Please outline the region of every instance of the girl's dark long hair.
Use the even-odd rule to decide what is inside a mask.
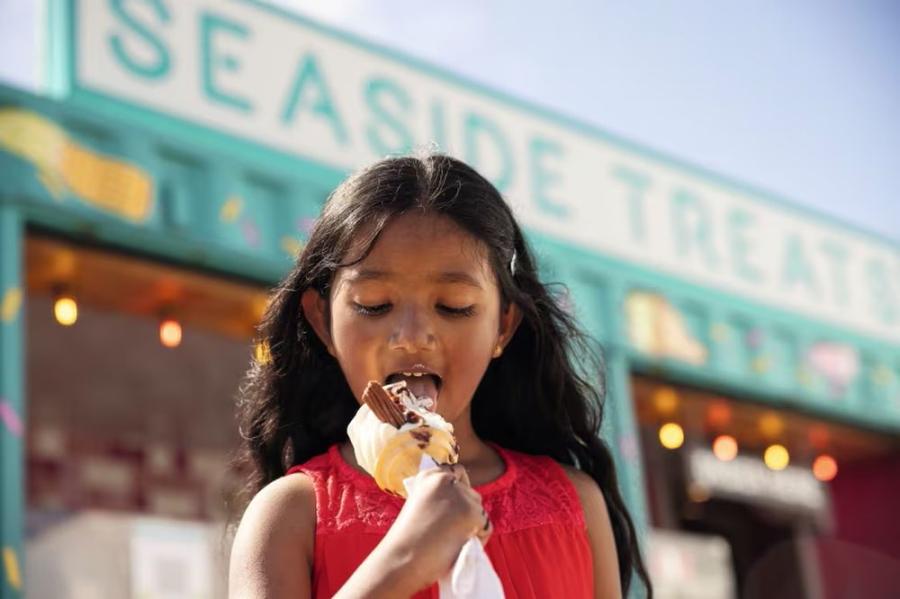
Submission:
[[[472,422],[478,437],[521,452],[550,456],[561,463],[575,466],[595,479],[606,500],[618,554],[622,589],[627,592],[634,571],[650,589],[631,518],[621,497],[611,453],[599,436],[603,410],[602,368],[591,343],[538,277],[534,258],[511,211],[492,184],[464,163],[443,155],[385,159],[347,179],[329,198],[294,268],[275,290],[260,327],[261,340],[268,345],[270,359],[254,362],[241,389],[239,405],[244,462],[252,473],[244,495],[246,500],[291,467],[327,450],[330,445],[347,440],[346,428],[358,406],[335,359],[326,350],[302,313],[301,294],[312,288],[326,298],[335,270],[366,255],[347,257],[351,244],[362,236],[369,250],[388,221],[394,216],[415,210],[447,216],[486,246],[504,301],[517,304],[524,315],[520,326],[501,357],[492,361],[472,400]],[[592,360],[599,385],[592,385],[575,366]]]

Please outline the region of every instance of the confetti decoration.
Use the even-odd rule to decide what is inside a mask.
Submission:
[[[309,237],[318,219],[314,218],[302,217],[297,222],[297,230],[302,233]]]
[[[11,433],[17,437],[21,437],[24,428],[21,420],[16,412],[10,403],[4,400],[0,399],[0,420]]]
[[[238,196],[231,196],[222,205],[219,216],[221,221],[227,223],[235,222],[239,217],[243,208],[243,202]]]
[[[797,380],[802,387],[808,387],[812,385],[813,380],[809,370],[804,367],[800,367],[797,369],[796,376]]]
[[[890,368],[880,363],[871,373],[871,379],[874,385],[881,387],[889,385],[892,381],[893,376]]]
[[[715,342],[720,343],[725,342],[728,338],[728,330],[727,326],[721,323],[716,323],[711,326],[710,333],[712,338]]]
[[[638,458],[638,445],[635,436],[627,432],[626,434],[622,435],[619,441],[619,448],[622,456],[628,463],[635,463]]]
[[[22,582],[18,559],[16,554],[13,548],[8,546],[3,548],[3,558],[7,579],[11,587],[16,590],[21,590],[22,586]]]
[[[760,355],[753,359],[752,368],[756,373],[760,374],[764,374],[770,369],[771,363],[770,359],[764,355]]]
[[[0,303],[0,321],[5,322],[12,322],[17,316],[21,307],[22,301],[22,291],[18,288],[11,288],[4,294]]]
[[[303,243],[295,238],[290,236],[283,236],[281,240],[280,246],[284,253],[293,259],[297,257],[304,247]]]
[[[261,237],[258,228],[253,221],[249,219],[245,219],[241,224],[242,232],[245,240],[249,246],[255,248],[259,246]]]
[[[748,331],[746,335],[746,341],[748,346],[753,349],[758,349],[762,346],[764,339],[763,331],[757,328],[755,328]]]

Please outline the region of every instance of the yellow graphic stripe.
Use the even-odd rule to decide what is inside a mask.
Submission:
[[[153,205],[153,181],[144,170],[120,160],[98,154],[72,141],[63,128],[36,113],[16,108],[2,108],[0,112],[0,148],[31,162],[38,169],[38,179],[57,200],[65,190],[87,204],[129,220],[143,222],[149,218]]]
[[[74,144],[65,146],[62,156],[62,176],[72,193],[98,208],[103,209],[134,221],[143,221],[149,218],[152,201],[152,182],[142,170],[118,160],[104,157],[84,149]]]
[[[21,590],[22,584],[21,574],[16,553],[11,547],[3,547],[3,560],[7,579],[11,587],[16,590]]]

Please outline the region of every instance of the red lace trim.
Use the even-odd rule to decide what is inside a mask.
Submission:
[[[551,459],[543,456],[533,456],[494,446],[506,464],[506,470],[499,478],[475,488],[482,496],[484,505],[495,527],[495,535],[540,526],[553,525],[585,527],[583,511],[576,491],[561,466]],[[394,521],[404,501],[380,490],[371,477],[348,464],[335,444],[328,452],[290,469],[288,473],[303,472],[312,479],[316,493],[317,511],[317,535],[345,532],[385,533]]]

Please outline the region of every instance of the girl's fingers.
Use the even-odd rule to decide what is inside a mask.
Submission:
[[[458,464],[450,464],[448,465],[440,465],[439,468],[444,471],[452,474],[457,484],[460,483],[467,488],[471,488],[471,484],[465,468]]]
[[[461,472],[461,481],[467,489],[472,489],[471,483],[466,469],[462,466],[458,466],[458,468]]]
[[[470,518],[478,514],[477,523],[470,534],[479,539],[483,546],[487,543],[493,531],[493,525],[482,503],[482,496],[471,487],[471,483],[465,468],[458,464],[439,465],[437,469],[430,470],[424,472],[440,473],[447,477],[450,485],[457,486],[462,498],[469,504]]]
[[[483,509],[482,513],[483,517],[483,523],[475,535],[479,539],[483,546],[486,545],[493,531],[493,525],[487,513]]]

